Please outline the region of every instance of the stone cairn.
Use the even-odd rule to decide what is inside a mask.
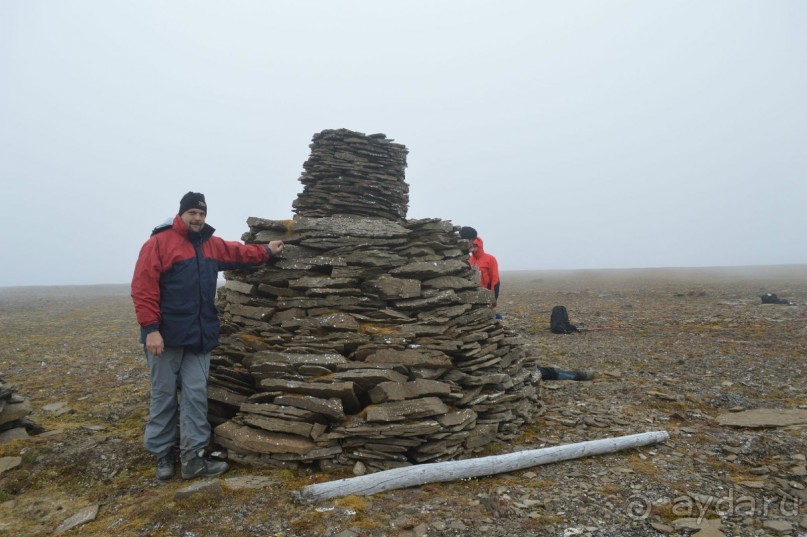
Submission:
[[[495,440],[510,441],[541,412],[540,373],[519,335],[506,329],[490,309],[491,292],[480,287],[475,271],[468,263],[468,242],[459,238],[455,225],[438,219],[406,220],[408,187],[404,180],[407,149],[380,134],[368,135],[341,129],[315,134],[301,180],[305,188],[293,205],[296,216],[287,222],[250,217],[244,242],[264,244],[281,238],[287,246],[275,262],[256,269],[227,272],[217,300],[222,313],[221,345],[212,358],[209,389],[210,419],[215,427],[215,442],[228,450],[230,459],[247,464],[293,467],[316,463],[322,471],[345,466],[375,470],[450,459],[478,451]]]
[[[27,419],[28,415],[32,413],[32,407],[29,401],[18,394],[16,386],[5,382],[0,374],[0,445],[4,444],[17,439],[24,439],[29,437],[29,432],[36,434],[40,433],[42,429]]]

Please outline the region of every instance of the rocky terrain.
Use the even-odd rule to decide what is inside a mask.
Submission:
[[[653,431],[666,431],[671,438],[663,443],[488,476],[388,491],[371,496],[346,496],[314,503],[295,503],[293,494],[308,485],[353,476],[346,468],[324,473],[308,467],[276,469],[235,464],[228,474],[212,482],[156,481],[153,460],[140,446],[147,411],[148,379],[127,286],[0,289],[0,375],[5,395],[30,403],[30,434],[10,434],[0,448],[0,535],[169,536],[485,536],[718,536],[807,535],[807,406],[805,365],[807,326],[807,266],[717,269],[505,272],[499,306],[505,328],[519,332],[544,365],[597,370],[593,382],[542,382],[543,412],[513,442],[494,442],[475,458]],[[565,305],[581,333],[558,335],[548,332],[549,313],[554,305]],[[794,304],[762,304],[760,296],[771,291]]]

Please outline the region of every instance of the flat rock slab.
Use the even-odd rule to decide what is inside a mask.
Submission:
[[[13,422],[21,419],[30,414],[33,410],[31,403],[27,400],[17,403],[7,403],[4,408],[0,413],[0,425]]]
[[[305,454],[316,446],[309,440],[300,436],[271,432],[239,425],[231,421],[229,421],[215,427],[215,433],[218,441],[222,443],[228,442],[240,449],[257,453],[282,453]]]
[[[682,518],[672,521],[672,525],[677,531],[682,529],[687,530],[720,530],[721,526],[721,521],[717,519],[694,518],[688,517],[686,518]]]
[[[735,427],[749,427],[753,428],[766,427],[780,427],[794,425],[807,424],[807,410],[797,409],[773,409],[761,408],[741,412],[724,414],[717,417],[717,422],[721,425]]]
[[[17,427],[15,428],[6,430],[0,433],[0,445],[19,439],[24,440],[31,438],[24,427]]]
[[[181,500],[197,494],[203,494],[211,497],[215,497],[221,495],[223,490],[220,480],[205,480],[194,483],[187,487],[176,491],[174,495],[175,500]]]
[[[13,457],[0,457],[0,474],[12,469],[20,465],[22,461],[22,457],[15,456]]]
[[[244,476],[239,476],[225,479],[224,483],[226,487],[232,490],[257,489],[267,488],[278,484],[276,480],[265,476],[253,475],[248,475]]]
[[[345,417],[342,401],[337,398],[324,399],[315,397],[296,394],[287,394],[279,396],[274,399],[275,404],[282,406],[289,406],[323,415],[333,420],[342,421]]]
[[[435,397],[423,397],[425,398],[414,400],[408,400],[397,402],[384,403],[367,407],[367,411],[366,418],[367,422],[386,422],[401,421],[432,416],[440,416],[447,413],[449,409],[441,400]]]
[[[62,534],[76,527],[95,520],[99,509],[99,505],[92,505],[83,509],[63,522],[54,532],[54,535]]]

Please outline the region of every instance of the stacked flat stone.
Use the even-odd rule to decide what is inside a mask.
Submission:
[[[0,376],[0,445],[16,439],[28,438],[28,430],[37,431],[40,429],[26,418],[32,411],[32,407],[29,401],[18,394],[16,386],[5,382],[2,376]]]
[[[228,449],[231,459],[249,464],[283,466],[316,463],[323,469],[361,464],[373,470],[453,458],[478,450],[491,442],[512,440],[541,412],[540,371],[520,337],[503,326],[490,309],[491,293],[479,286],[476,272],[468,263],[468,245],[450,222],[434,219],[411,220],[366,215],[364,205],[354,214],[344,214],[349,207],[345,202],[340,214],[324,216],[296,215],[291,222],[250,218],[244,242],[264,244],[281,238],[286,244],[283,255],[272,264],[254,270],[226,272],[227,282],[218,295],[222,312],[222,343],[212,361],[209,392],[210,417],[215,426],[215,441]],[[328,144],[329,151],[348,151],[325,137],[314,137],[313,151],[325,162],[318,140]],[[342,139],[361,139],[361,133],[351,133]],[[365,182],[376,185],[376,176],[364,176]]]
[[[310,156],[303,166],[305,171],[300,179],[304,188],[292,205],[297,215],[312,217],[324,217],[341,214],[381,217],[394,220],[406,217],[408,202],[408,186],[404,179],[407,150],[403,145],[394,143],[383,134],[365,135],[345,129],[323,131],[313,137]]]

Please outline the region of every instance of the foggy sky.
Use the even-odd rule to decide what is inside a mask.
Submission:
[[[409,218],[434,217],[476,227],[503,270],[768,265],[807,262],[806,166],[807,162],[807,2],[797,0],[633,1],[335,1],[26,1],[0,0],[0,286],[127,283],[138,253],[153,226],[176,213],[181,195],[190,190],[205,193],[209,207],[208,221],[225,240],[240,240],[248,217],[290,219],[312,135],[323,130],[345,128],[371,134],[380,132],[409,148],[406,178],[410,188]]]

